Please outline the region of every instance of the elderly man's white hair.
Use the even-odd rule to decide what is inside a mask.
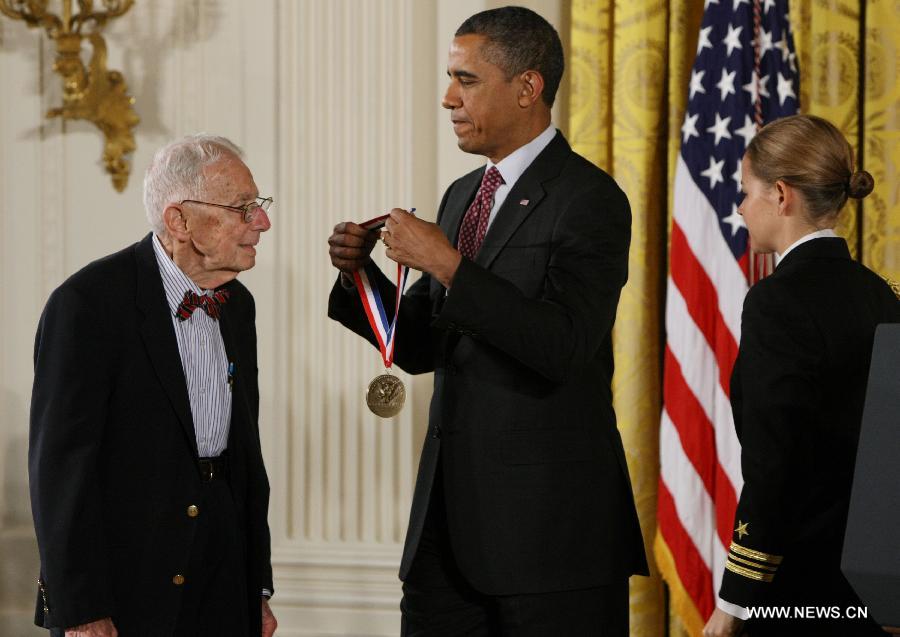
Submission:
[[[225,137],[202,133],[187,136],[182,139],[170,143],[156,152],[145,174],[143,189],[143,200],[147,218],[154,232],[162,237],[166,232],[163,216],[164,209],[171,203],[176,203],[188,199],[198,199],[203,196],[205,183],[202,169],[231,154],[241,159],[243,153],[239,147]]]

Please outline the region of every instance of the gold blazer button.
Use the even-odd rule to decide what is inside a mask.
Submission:
[[[185,579],[183,575],[177,574],[179,575],[175,575],[172,579],[173,584],[177,586],[183,585]]]
[[[190,505],[187,509],[187,515],[192,518],[198,517],[199,513],[199,508],[195,505]]]

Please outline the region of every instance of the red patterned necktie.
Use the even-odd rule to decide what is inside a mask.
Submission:
[[[199,295],[190,290],[185,292],[184,298],[177,308],[176,315],[180,321],[184,321],[191,317],[193,313],[197,308],[201,308],[207,315],[216,321],[220,316],[221,308],[227,301],[229,296],[229,292],[225,290],[220,290],[215,292],[211,295]]]
[[[487,230],[495,194],[500,185],[505,183],[501,175],[495,166],[491,166],[485,173],[480,187],[470,207],[463,218],[458,241],[458,249],[466,257],[473,259],[481,246]]]

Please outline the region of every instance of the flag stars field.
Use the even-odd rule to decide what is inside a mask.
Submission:
[[[736,234],[739,229],[746,228],[743,218],[738,211],[738,207],[736,204],[732,204],[732,210],[731,214],[723,219],[723,222],[729,224],[731,228],[732,237]]]
[[[722,71],[722,76],[716,86],[720,89],[721,95],[721,100],[724,102],[727,96],[731,94],[735,94],[734,82],[736,73],[736,71],[729,72],[723,68]]]
[[[699,133],[696,125],[699,114],[692,115],[687,115],[681,128],[683,136],[683,144],[687,143],[691,137],[699,137]]]
[[[727,117],[722,119],[718,112],[715,115],[716,120],[713,126],[707,128],[707,132],[711,133],[715,136],[714,146],[718,145],[722,139],[731,139],[732,137],[731,133],[728,129],[731,119],[731,117]]]
[[[741,87],[750,94],[751,103],[755,103],[759,98],[761,96],[768,99],[770,96],[767,86],[770,77],[768,74],[763,76],[757,84],[757,75],[755,71],[751,74],[751,81]]]
[[[746,149],[750,142],[756,135],[756,126],[749,114],[745,114],[744,124],[741,128],[734,130],[735,133],[744,139],[744,149]]]
[[[743,26],[737,27],[735,28],[732,24],[728,24],[728,32],[723,42],[727,49],[726,57],[730,57],[735,49],[743,49],[740,39],[740,35],[743,30]]]
[[[710,182],[710,189],[713,189],[717,183],[724,183],[724,179],[722,173],[725,160],[716,161],[714,157],[710,157],[710,164],[708,168],[700,173],[703,176],[708,178]]]
[[[712,49],[712,44],[709,38],[710,34],[712,30],[712,26],[711,26],[701,29],[699,38],[698,43],[697,54],[699,54],[703,49],[708,48]]]
[[[788,97],[796,99],[796,95],[793,88],[793,80],[787,77],[784,77],[779,71],[778,76],[777,94],[778,93],[780,105],[783,105],[785,101]]]
[[[740,194],[742,190],[742,163],[740,159],[736,161],[736,168],[731,177],[735,183],[737,191]]]
[[[702,81],[705,71],[701,71],[697,72],[692,71],[692,75],[690,85],[690,94],[689,96],[691,100],[697,92],[706,94],[706,90],[703,86]]]

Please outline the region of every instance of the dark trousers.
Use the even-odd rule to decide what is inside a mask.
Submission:
[[[401,637],[408,637],[623,637],[627,637],[629,628],[628,579],[609,585],[587,589],[516,595],[492,596],[479,593],[464,578],[455,563],[446,526],[441,482],[436,479],[422,536],[409,573],[403,585]]]
[[[196,519],[198,526],[189,565],[186,570],[181,612],[177,621],[176,637],[246,637],[249,633],[247,578],[246,570],[238,537],[235,507],[227,480],[215,479],[203,484],[202,502],[198,504],[200,512]],[[253,619],[260,622],[258,613]]]

